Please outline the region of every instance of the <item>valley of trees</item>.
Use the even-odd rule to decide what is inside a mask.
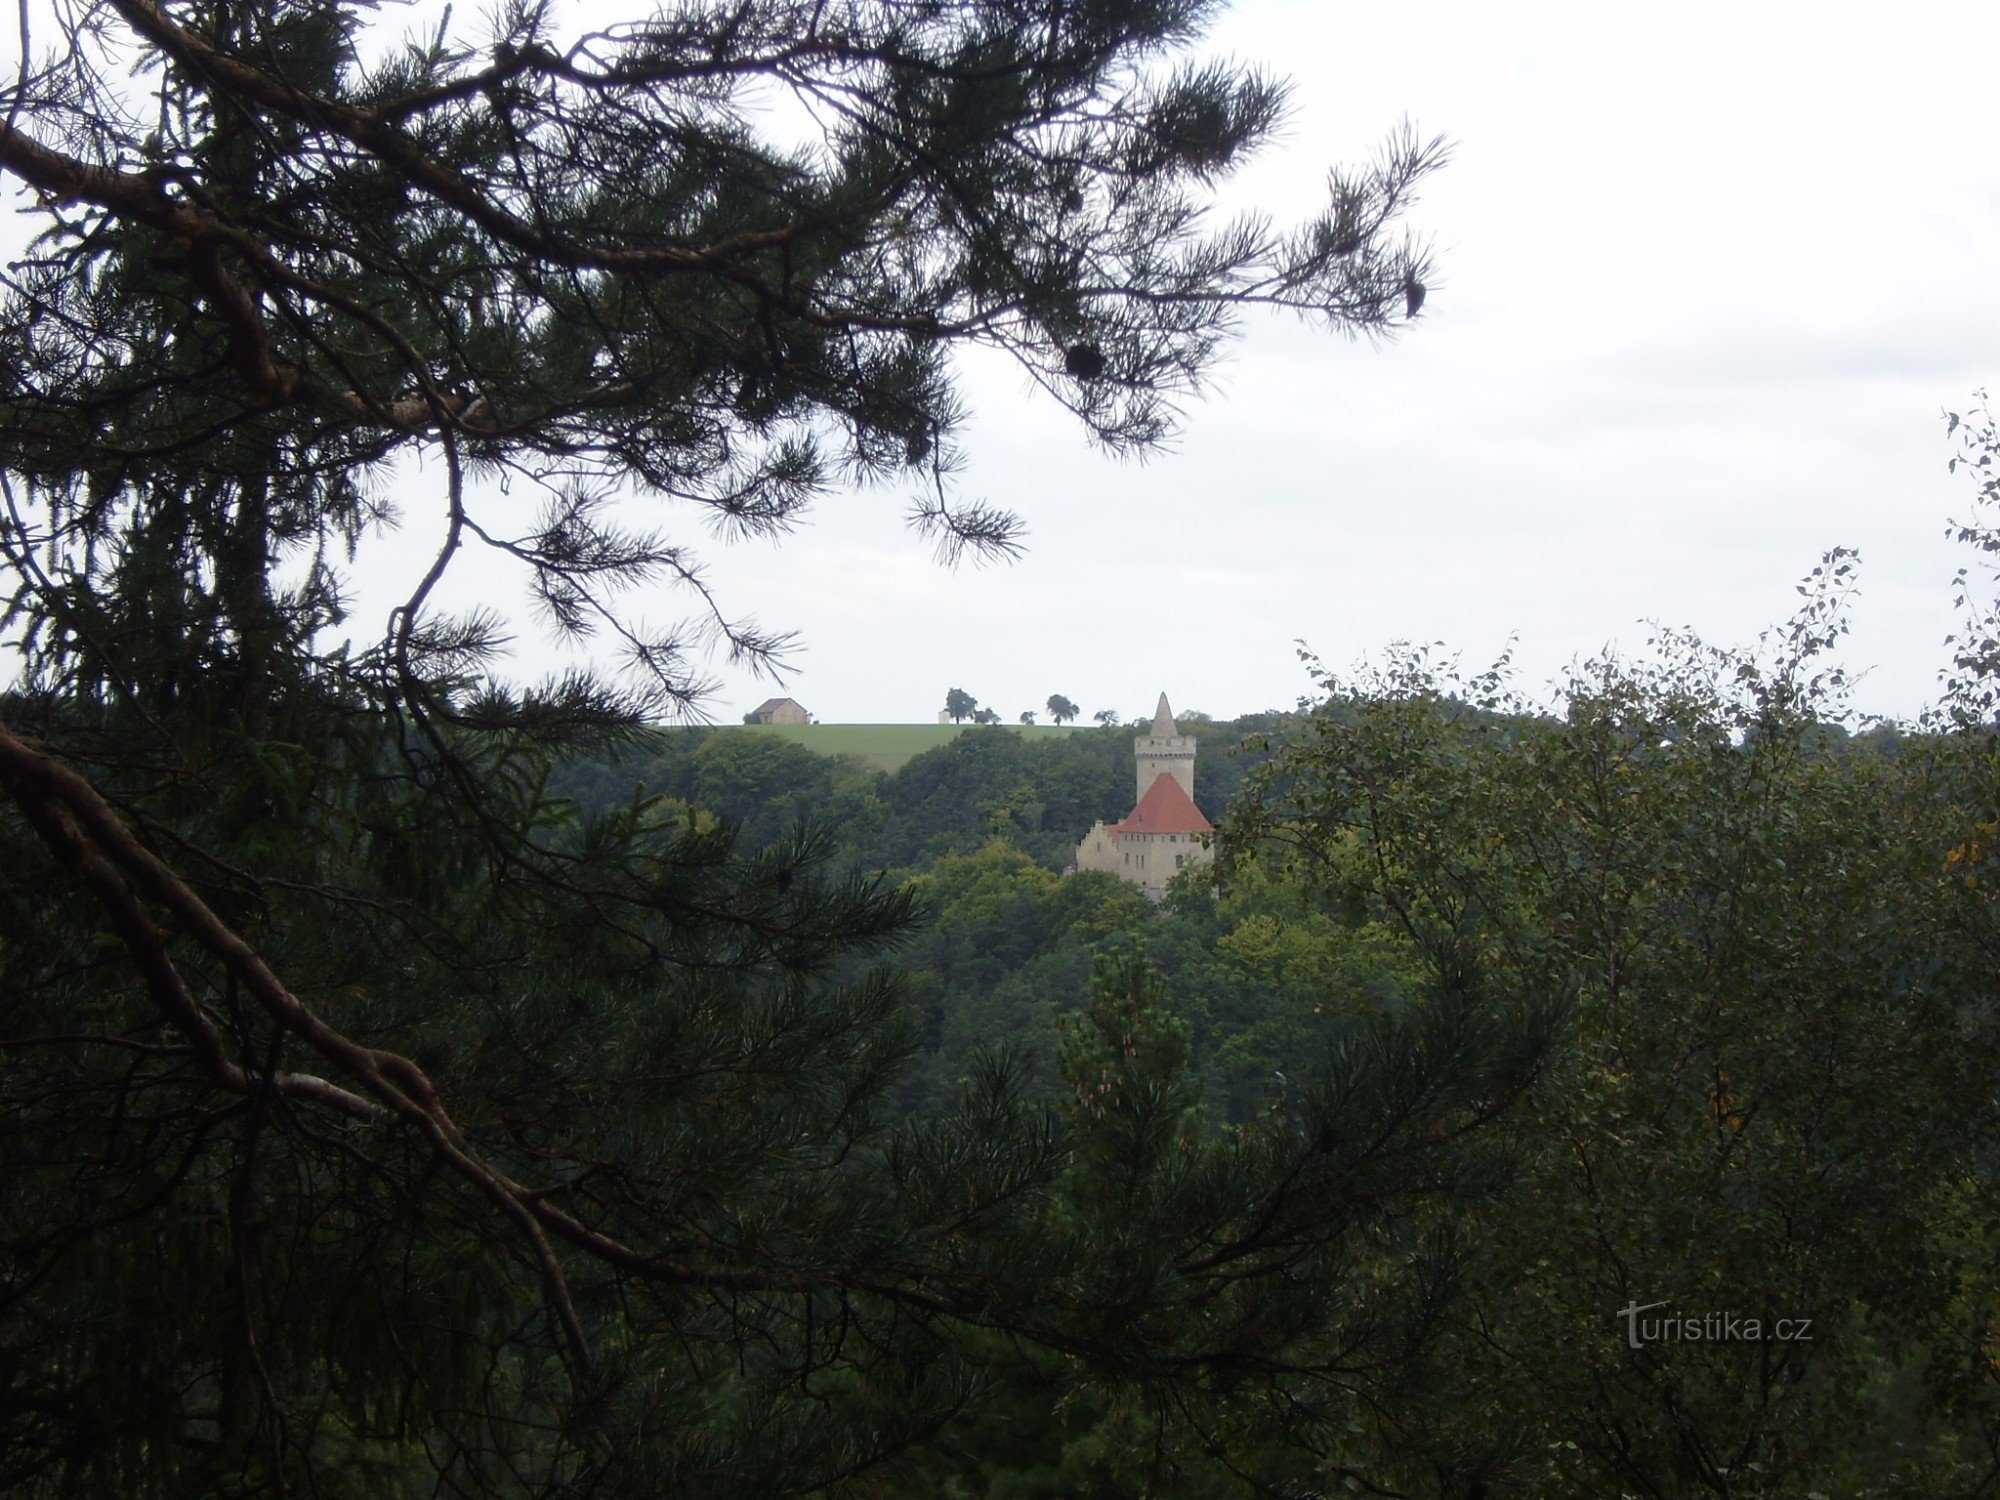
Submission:
[[[983,727],[885,776],[749,732],[660,729],[704,702],[703,651],[770,663],[785,647],[713,594],[681,530],[776,538],[844,487],[898,484],[945,553],[1012,549],[1015,518],[956,496],[957,348],[1000,350],[1113,452],[1156,449],[1248,308],[1288,309],[1339,332],[1391,334],[1419,316],[1433,274],[1402,213],[1444,150],[1406,130],[1294,226],[1208,217],[1219,183],[1279,128],[1282,89],[1248,67],[1180,63],[1211,9],[1192,0],[691,3],[582,35],[533,2],[399,36],[353,0],[82,0],[29,33],[0,118],[0,172],[29,195],[37,237],[0,288],[0,553],[11,676],[0,696],[0,1492],[11,1496],[1630,1495],[1984,1494],[2000,1483],[2000,1206],[1994,1194],[2000,638],[1978,574],[1939,713],[1923,725],[1850,734],[1829,660],[1852,562],[1832,555],[1797,618],[1748,655],[1671,637],[1647,661],[1586,666],[1551,708],[1405,652],[1358,682],[1318,678],[1302,712],[1194,727],[1220,864],[1157,908],[1108,877],[1058,874],[1077,835],[1130,804],[1130,735],[1108,709],[1058,743]],[[413,510],[439,539],[411,592],[371,636],[349,592]],[[523,687],[495,675],[503,640],[536,624],[624,664]],[[1951,423],[1976,506],[1961,540],[2000,551],[1993,421],[1979,409]],[[520,585],[526,606],[445,611],[439,585],[477,553]],[[1756,1335],[1638,1337],[1640,1308],[1756,1320]],[[645,626],[629,606],[639,585],[686,600],[687,622]],[[774,97],[798,106],[797,140],[769,132]]]
[[[1847,729],[1835,646],[1855,564],[1836,552],[1807,584],[1801,613],[1749,652],[1664,635],[1644,659],[1578,667],[1553,711],[1513,696],[1502,670],[1466,677],[1422,651],[1398,652],[1361,679],[1339,682],[1308,659],[1320,692],[1307,710],[1221,726],[1190,719],[1225,859],[1157,907],[1115,878],[1059,873],[1083,820],[1067,788],[1093,785],[1098,810],[1128,801],[1132,730],[1108,726],[1056,743],[976,730],[886,776],[736,731],[666,735],[662,752],[569,772],[586,800],[642,780],[672,818],[732,807],[753,845],[804,819],[834,829],[833,861],[893,871],[926,916],[897,952],[914,1055],[888,1096],[903,1118],[943,1118],[996,1067],[1073,1130],[1098,1108],[1145,1107],[1155,1140],[1184,1151],[1243,1149],[1271,1129],[1363,1110],[1384,1130],[1444,1105],[1421,1144],[1452,1149],[1426,1164],[1411,1139],[1342,1190],[1381,1212],[1343,1296],[1390,1343],[1343,1351],[1331,1405],[1170,1398],[1148,1382],[1003,1359],[981,1420],[917,1458],[912,1492],[979,1494],[1980,1494],[1994,1486],[1998,1409],[1992,1144],[2000,1125],[1995,741],[1988,702],[1992,617],[1970,619],[1953,709],[1920,726]],[[1762,1333],[1631,1341],[1624,1314],[1636,1304]],[[1105,1066],[1108,1009],[1126,1061]],[[1385,1083],[1421,1062],[1417,1089]]]

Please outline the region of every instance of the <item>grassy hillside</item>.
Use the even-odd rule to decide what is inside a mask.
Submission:
[[[920,753],[945,745],[974,726],[948,724],[831,724],[742,726],[758,733],[775,735],[821,755],[852,755],[885,772],[893,772]],[[1077,726],[1023,725],[1016,724],[996,726],[1026,737],[1066,736],[1077,732]]]

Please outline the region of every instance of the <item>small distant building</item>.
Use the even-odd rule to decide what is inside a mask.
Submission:
[[[804,725],[810,723],[810,716],[804,707],[789,697],[769,698],[747,716],[746,723],[762,724]]]
[[[1152,724],[1134,743],[1137,801],[1129,814],[1118,824],[1095,823],[1078,848],[1075,868],[1108,872],[1137,885],[1156,901],[1164,896],[1169,882],[1182,870],[1213,863],[1212,826],[1192,800],[1196,746],[1193,737],[1179,734],[1165,694],[1161,694]]]

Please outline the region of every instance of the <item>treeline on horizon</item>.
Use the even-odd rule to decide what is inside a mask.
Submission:
[[[913,870],[946,853],[968,853],[995,837],[1004,838],[1052,869],[1062,869],[1094,821],[1117,822],[1134,803],[1133,740],[1145,723],[1074,728],[1066,735],[1023,737],[1005,726],[968,726],[945,744],[915,755],[893,771],[881,771],[855,756],[818,753],[777,735],[738,726],[659,728],[615,757],[575,761],[561,768],[554,786],[593,812],[606,810],[641,792],[721,818],[751,847],[768,846],[803,820],[828,827],[852,861],[870,869]],[[1179,716],[1179,727],[1197,742],[1195,803],[1214,822],[1265,752],[1260,743],[1298,718],[1275,710],[1219,723],[1196,711]]]

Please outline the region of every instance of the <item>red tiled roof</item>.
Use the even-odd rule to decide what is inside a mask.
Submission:
[[[1195,834],[1213,832],[1212,826],[1171,773],[1163,772],[1158,776],[1123,822],[1114,827],[1117,833]]]

